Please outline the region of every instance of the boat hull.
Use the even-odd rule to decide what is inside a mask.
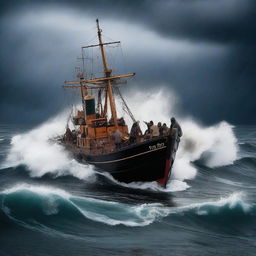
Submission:
[[[148,140],[143,142],[130,145],[112,153],[101,155],[94,155],[86,154],[86,152],[73,146],[68,149],[73,152],[76,159],[80,162],[95,165],[99,171],[109,172],[117,181],[128,183],[136,181],[148,182],[151,181],[158,181],[161,185],[165,186],[168,180],[173,161],[172,157],[172,151],[173,139],[170,137],[159,137],[154,139]]]

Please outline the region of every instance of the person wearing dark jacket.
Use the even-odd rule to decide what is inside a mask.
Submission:
[[[139,125],[139,121],[135,122],[134,122],[131,128],[129,142],[132,143],[136,142],[140,135],[141,137],[142,133]]]
[[[170,136],[173,138],[175,138],[175,140],[172,140],[172,152],[171,157],[172,161],[174,161],[176,154],[177,151],[179,146],[180,141],[180,137],[183,135],[182,130],[179,124],[173,116],[171,119],[170,134]]]
[[[182,137],[183,133],[181,128],[179,124],[173,116],[171,119],[170,133],[171,131],[172,133],[172,129],[177,129],[178,135],[180,137]]]
[[[157,126],[159,130],[159,135],[162,136],[163,136],[163,127],[161,123],[162,122],[158,122]]]

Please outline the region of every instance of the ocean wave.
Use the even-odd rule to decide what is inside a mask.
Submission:
[[[254,149],[255,151],[256,146],[255,142],[241,142],[240,141],[239,146],[245,148]]]
[[[138,92],[130,97],[131,106],[136,110],[136,115],[139,120],[152,120],[156,123],[160,121],[169,125],[171,116],[176,116],[183,129],[183,134],[175,162],[173,167],[172,176],[173,179],[182,181],[188,179],[194,179],[197,173],[197,169],[193,162],[199,160],[203,160],[205,165],[212,168],[222,166],[233,164],[237,157],[238,148],[237,145],[237,139],[233,130],[233,126],[224,121],[209,127],[204,127],[191,118],[183,118],[179,116],[177,107],[179,100],[177,96],[173,92],[159,89],[156,91],[148,91],[147,94]]]
[[[238,148],[237,147],[237,140],[233,131],[233,127],[226,122],[222,122],[214,126],[208,127],[201,127],[193,121],[189,120],[183,120],[184,131],[184,135],[182,138],[176,160],[173,167],[173,172],[172,177],[179,179],[190,179],[195,177],[197,171],[196,166],[191,163],[199,160],[208,167],[212,168],[229,165],[233,164],[237,157]]]
[[[245,194],[242,192],[236,192],[238,193],[233,193],[230,195],[226,197],[220,198],[219,200],[215,201],[204,202],[200,203],[196,203],[186,206],[179,207],[174,210],[173,213],[182,214],[186,214],[186,213],[195,215],[200,216],[212,216],[216,215],[216,216],[220,217],[224,215],[231,217],[231,215],[236,215],[236,214],[245,216],[250,215],[256,216],[256,206],[255,204],[251,204],[245,201]]]
[[[217,177],[215,177],[215,180],[218,182],[229,185],[239,187],[244,187],[245,185],[241,182],[235,181],[231,181],[233,180]]]
[[[59,144],[48,139],[64,132],[63,130],[65,127],[64,123],[66,122],[66,114],[64,111],[63,113],[52,119],[40,126],[26,133],[14,136],[11,141],[11,147],[6,160],[2,167],[12,167],[22,165],[26,166],[29,172],[31,177],[41,177],[47,174],[52,174],[57,177],[60,176],[72,175],[77,178],[85,180],[94,179],[93,174],[94,176],[93,166],[81,164],[71,157],[67,151]]]
[[[143,226],[149,225],[158,219],[168,215],[168,209],[159,204],[149,204],[131,205],[91,198],[74,196],[62,190],[49,187],[35,186],[25,184],[21,184],[5,190],[0,193],[1,210],[8,216],[12,218],[29,224],[38,223],[51,226],[52,221],[54,220],[54,227],[57,223],[70,222],[70,220],[77,222],[84,222],[86,219],[110,225]]]
[[[256,161],[256,157],[246,156],[248,157],[243,157],[236,161],[235,168],[233,168],[233,172],[234,171],[241,176],[238,178],[241,179],[241,177],[245,177],[251,179],[249,180],[251,185],[253,184],[254,186],[255,182],[255,175]],[[247,186],[248,188],[248,183]]]
[[[191,187],[184,181],[183,181],[172,179],[169,180],[165,188],[157,183],[156,181],[150,182],[134,182],[128,183],[120,182],[114,179],[109,173],[103,172],[97,172],[98,174],[103,176],[105,177],[112,182],[117,185],[128,188],[143,190],[146,190],[155,191],[167,193],[174,192],[178,192],[187,190],[187,189]]]
[[[25,165],[29,171],[32,177],[40,177],[50,172],[56,176],[72,175],[80,179],[89,179],[94,177],[94,170],[92,166],[88,166],[82,165],[75,161],[64,148],[57,144],[49,141],[50,138],[63,133],[65,128],[68,114],[65,110],[64,112],[55,117],[38,127],[26,133],[14,136],[11,141],[11,148],[7,157],[6,166],[12,166]],[[184,132],[173,168],[171,179],[182,181],[195,178],[197,171],[196,167],[193,162],[200,159],[204,159],[206,165],[212,167],[232,164],[237,158],[237,141],[233,131],[233,127],[226,122],[222,122],[214,126],[208,127],[203,127],[199,125],[192,119],[184,119],[177,117],[180,122]],[[171,115],[175,114],[175,109],[172,105],[170,109],[170,104],[176,97],[169,93],[165,93],[161,90],[156,93],[151,91],[145,98],[144,94],[137,94],[133,96],[130,103],[135,108],[138,119],[142,121],[152,119],[153,116],[154,122],[161,121],[169,124]],[[150,184],[139,184],[146,187]],[[187,183],[183,183],[183,190]],[[138,183],[131,185],[137,187]],[[158,108],[154,108],[157,103]]]
[[[251,157],[256,157],[255,150],[256,152],[256,144],[254,143],[250,143],[246,142],[248,143],[240,143],[239,146],[239,159],[245,157],[249,156],[247,157],[253,156]]]
[[[211,219],[217,223],[222,220],[230,222],[236,218],[242,219],[250,221],[250,217],[255,219],[256,213],[256,205],[245,201],[245,195],[242,193],[234,193],[227,197],[215,201],[190,204],[185,206],[167,207],[160,203],[142,204],[133,205],[110,201],[106,201],[87,197],[75,196],[62,190],[50,187],[34,186],[26,184],[21,184],[5,190],[0,193],[1,215],[8,216],[10,220],[32,226],[43,226],[63,232],[72,232],[72,227],[77,228],[83,226],[87,227],[94,222],[112,226],[121,225],[129,227],[135,227],[146,226],[157,222],[161,223],[163,218],[169,218],[171,221],[175,219],[189,220],[191,221],[196,219],[202,221],[206,218],[206,223]]]
[[[255,171],[254,170],[256,166],[256,157],[250,156],[246,156],[242,157],[236,161],[236,165],[237,165],[241,164],[247,166],[245,167],[249,167],[247,169],[251,171]]]
[[[186,229],[190,230],[191,229],[200,230],[207,233],[211,232],[234,234],[248,232],[248,229],[252,231],[249,232],[254,232],[254,228],[256,224],[255,218],[256,216],[256,204],[247,202],[243,199],[242,193],[234,193],[226,198],[222,198],[217,201],[213,202],[209,202],[197,203],[182,207],[180,207],[167,217],[169,222],[173,221],[177,225],[179,225]]]

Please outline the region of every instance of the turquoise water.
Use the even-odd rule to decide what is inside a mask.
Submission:
[[[69,161],[63,163],[67,157],[61,148],[49,148],[41,141],[37,148],[24,137],[13,139],[13,135],[22,134],[31,130],[27,127],[0,125],[0,132],[0,255],[138,255],[256,255],[256,126],[239,126],[233,128],[236,139],[237,155],[235,160],[230,163],[211,167],[205,162],[206,152],[190,163],[190,167],[195,169],[196,173],[193,177],[181,179],[172,178],[166,189],[162,189],[153,183],[120,184],[107,175],[101,175],[90,166],[82,166],[69,157]],[[41,154],[48,154],[46,160],[41,158]],[[54,155],[52,149],[59,151]]]

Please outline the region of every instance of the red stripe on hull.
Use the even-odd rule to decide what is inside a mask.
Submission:
[[[160,184],[162,186],[166,186],[167,180],[168,182],[170,167],[171,167],[170,164],[171,163],[170,159],[166,159],[165,168],[164,177],[158,180],[157,179],[158,184]]]

